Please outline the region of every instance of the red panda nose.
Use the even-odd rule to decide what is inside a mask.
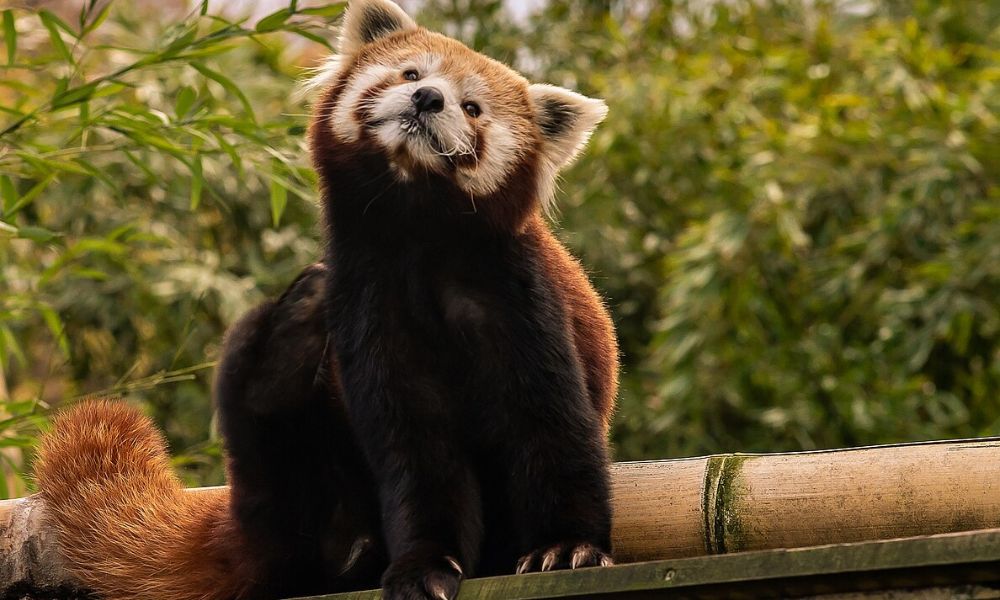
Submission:
[[[444,107],[444,99],[443,95],[437,88],[431,87],[421,87],[412,94],[411,101],[414,105],[418,113],[429,112],[434,113],[441,112]]]

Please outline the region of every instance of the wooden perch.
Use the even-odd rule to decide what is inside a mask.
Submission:
[[[978,439],[785,454],[734,454],[688,459],[614,464],[612,468],[614,507],[614,551],[619,562],[649,561],[778,548],[792,548],[994,528],[1000,527],[1000,439]],[[37,497],[0,502],[0,599],[13,586],[53,589],[68,585],[50,532],[45,530],[42,516],[45,508]],[[46,595],[51,598],[74,598],[70,595]]]
[[[613,473],[615,555],[620,563],[779,548],[791,548],[894,538],[1000,527],[1000,439],[976,439],[770,455],[733,454],[682,460],[616,464]]]

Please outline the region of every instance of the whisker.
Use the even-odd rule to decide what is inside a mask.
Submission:
[[[366,215],[369,209],[374,203],[374,202],[380,198],[393,187],[392,184],[387,186],[370,200],[363,209],[362,216]]]
[[[473,133],[472,152],[473,159],[474,165],[474,171],[478,172],[479,162],[479,157],[478,152],[475,151],[478,146],[478,129],[474,129]]]
[[[379,182],[386,178],[395,174],[390,170],[385,170],[377,176],[363,185],[368,186]],[[384,193],[384,191],[380,193]]]

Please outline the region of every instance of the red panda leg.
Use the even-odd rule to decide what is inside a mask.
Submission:
[[[215,391],[222,433],[226,444],[234,521],[246,546],[246,555],[256,563],[261,599],[375,586],[383,566],[376,504],[370,478],[347,421],[328,359],[324,299],[326,268],[321,264],[308,267],[280,298],[254,309],[230,329],[217,373]]]

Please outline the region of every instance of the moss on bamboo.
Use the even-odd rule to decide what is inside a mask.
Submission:
[[[743,550],[748,547],[745,528],[738,502],[745,492],[745,487],[740,477],[743,465],[754,457],[747,455],[729,454],[710,457],[706,466],[705,484],[702,495],[705,545],[707,554],[722,554]]]

